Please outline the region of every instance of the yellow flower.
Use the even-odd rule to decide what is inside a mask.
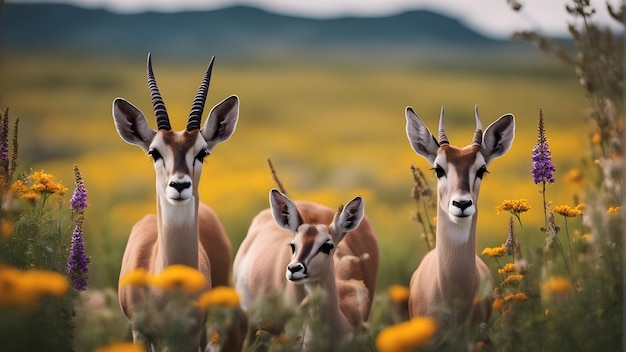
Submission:
[[[376,347],[379,352],[400,352],[409,351],[422,346],[428,342],[434,335],[438,328],[437,324],[433,318],[427,317],[416,317],[412,319],[383,329],[376,338]]]
[[[12,267],[0,267],[0,305],[10,305],[26,307],[37,307],[40,297],[47,295],[59,297],[64,295],[68,290],[69,286],[69,282],[65,276],[57,272],[41,270],[32,270],[22,271]]]
[[[177,287],[181,288],[188,293],[195,293],[199,291],[207,285],[207,281],[203,274],[198,270],[185,265],[172,265],[167,267],[151,281],[151,285],[167,291]]]
[[[127,273],[120,279],[119,283],[119,287],[121,288],[127,285],[130,285],[136,287],[140,287],[148,285],[152,280],[152,275],[148,273],[146,269],[139,268]]]
[[[492,309],[495,311],[499,311],[502,309],[503,305],[503,300],[499,297],[495,299],[492,304]]]
[[[493,257],[499,257],[503,256],[506,252],[506,248],[504,244],[499,247],[492,247],[494,248],[487,247],[482,251],[481,255],[487,255]]]
[[[220,286],[212,289],[202,294],[198,299],[197,303],[200,308],[206,308],[218,306],[223,306],[233,308],[235,308],[239,306],[240,301],[238,293],[232,288],[224,286]]]
[[[40,195],[37,193],[33,191],[28,190],[27,192],[21,194],[21,198],[26,200],[35,201],[39,200],[40,199]]]
[[[32,176],[33,184],[30,189],[35,192],[42,193],[56,193],[63,194],[68,190],[62,184],[54,181],[54,176],[50,174],[42,173],[44,172],[35,171]]]
[[[15,226],[13,222],[8,219],[3,219],[1,220],[0,221],[0,238],[2,238],[6,239],[12,236]]]
[[[503,274],[505,274],[511,272],[515,272],[516,270],[515,264],[511,263],[506,263],[504,267],[500,269],[498,269],[498,273]]]
[[[525,302],[528,298],[527,295],[522,292],[519,293],[511,294],[510,294],[506,296],[503,298],[504,302],[515,301],[521,302]]]
[[[565,217],[574,217],[582,214],[582,206],[580,205],[574,208],[571,207],[567,205],[560,205],[554,207],[554,212],[561,215]]]
[[[577,169],[572,169],[567,173],[566,178],[567,181],[573,184],[581,184],[584,177],[583,172],[579,169],[575,168]]]
[[[406,302],[409,296],[409,291],[408,287],[401,285],[393,285],[388,288],[388,294],[392,302],[400,303],[402,302]]]
[[[146,351],[145,347],[141,345],[128,342],[129,343],[123,342],[115,343],[95,349],[93,352],[144,352]]]
[[[610,215],[620,214],[618,213],[621,211],[621,207],[619,206],[615,207],[611,207],[607,210],[607,214]]]
[[[272,337],[270,343],[272,346],[281,345],[286,345],[288,342],[289,344],[290,339],[288,335],[284,333],[280,334],[280,335]]]
[[[592,137],[591,139],[594,144],[598,144],[602,141],[602,137],[600,133],[601,132],[595,132]]]
[[[570,280],[567,278],[559,276],[553,276],[544,281],[541,288],[542,295],[545,297],[548,297],[554,294],[555,295],[563,296],[573,292],[574,288]]]
[[[26,186],[22,180],[18,180],[16,181],[15,182],[14,181],[9,190],[10,193],[17,194],[22,194],[28,191],[28,187]]]
[[[496,209],[498,214],[503,211],[506,211],[518,217],[519,217],[519,214],[523,213],[531,209],[531,207],[528,203],[526,199],[517,199],[515,200],[506,200],[501,203]]]
[[[510,285],[519,283],[523,278],[523,275],[519,274],[511,274],[513,275],[509,275],[505,280],[504,283]]]

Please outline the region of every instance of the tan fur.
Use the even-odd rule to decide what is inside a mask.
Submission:
[[[304,285],[294,285],[285,278],[285,272],[292,256],[289,244],[293,238],[293,233],[278,226],[273,218],[270,209],[265,209],[258,214],[251,223],[248,233],[237,252],[233,269],[236,287],[244,297],[244,309],[248,307],[261,296],[273,292],[283,292],[295,304],[301,303],[306,296]],[[347,325],[341,329],[347,328],[352,333],[363,332],[363,321],[368,319],[373,299],[379,261],[378,244],[372,227],[367,219],[364,217],[359,227],[346,235],[336,248],[334,254],[334,261],[344,263],[343,258],[349,257],[357,260],[346,259],[345,263],[350,263],[341,269],[331,271],[339,278],[331,277],[331,285],[337,293],[336,304]],[[305,224],[331,224],[336,213],[329,208],[315,203],[296,201],[295,203]],[[330,326],[336,325],[337,321]]]

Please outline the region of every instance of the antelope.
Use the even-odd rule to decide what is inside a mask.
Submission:
[[[166,109],[155,79],[150,56],[148,53],[147,66],[148,83],[158,130],[151,129],[144,114],[136,107],[121,97],[113,101],[112,113],[117,131],[124,141],[140,147],[153,159],[156,176],[156,198],[157,214],[146,215],[133,226],[126,246],[121,265],[120,280],[129,272],[142,268],[153,274],[158,274],[166,267],[176,264],[185,265],[199,270],[207,279],[207,288],[229,284],[231,244],[216,214],[210,207],[199,201],[198,188],[203,162],[218,143],[228,140],[234,131],[238,120],[239,102],[238,97],[233,95],[214,106],[203,126],[200,125],[209,86],[214,59],[213,57],[203,77],[197,94],[193,102],[186,129],[178,132],[172,130]],[[166,294],[157,288],[150,288],[146,291],[126,285],[118,290],[120,308],[131,323],[133,340],[145,342],[149,347],[158,348],[160,334],[157,326],[138,326],[134,323],[133,308],[149,294],[164,305],[168,303]],[[196,324],[184,342],[184,346],[176,346],[177,351],[196,351],[206,343],[204,336],[204,313],[198,313]]]
[[[330,208],[311,202],[293,201],[286,195],[273,188],[270,192],[270,209],[263,210],[253,219],[248,232],[235,257],[234,268],[235,287],[242,298],[242,309],[247,310],[260,297],[273,291],[283,292],[293,304],[302,304],[313,289],[317,288],[325,293],[325,301],[318,307],[325,324],[330,328],[334,342],[348,339],[356,333],[363,331],[364,323],[368,319],[376,283],[379,256],[378,245],[373,229],[364,214],[364,203],[362,197],[356,197],[335,213]],[[314,337],[307,333],[305,328],[303,346]]]
[[[510,149],[514,138],[514,116],[510,114],[504,115],[487,127],[483,135],[477,107],[475,107],[476,130],[471,144],[462,148],[450,145],[444,127],[444,111],[442,106],[439,123],[438,140],[433,136],[424,123],[411,107],[406,107],[406,132],[412,149],[427,160],[432,165],[438,180],[437,189],[437,210],[436,247],[426,254],[410,279],[409,313],[411,317],[427,315],[436,317],[442,327],[455,327],[466,322],[479,323],[488,321],[491,313],[490,298],[477,297],[480,284],[494,284],[490,271],[486,265],[476,254],[476,228],[478,217],[478,195],[483,177],[487,172],[487,167],[494,159],[503,155]]]

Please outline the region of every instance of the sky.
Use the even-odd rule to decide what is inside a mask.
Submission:
[[[532,30],[551,36],[568,37],[568,24],[580,25],[566,12],[565,7],[572,0],[518,0],[523,6],[521,11],[515,12],[510,8],[506,0],[7,0],[14,3],[42,2],[68,3],[91,8],[102,8],[121,13],[135,13],[149,10],[154,11],[209,10],[236,5],[250,5],[281,14],[319,18],[330,18],[346,16],[382,16],[394,14],[409,10],[425,9],[435,11],[458,19],[471,28],[487,36],[498,38],[506,38],[516,31]],[[596,7],[597,12],[593,22],[604,25],[614,25],[619,28],[609,16],[605,6],[606,2],[616,7],[622,0],[591,0],[591,4]]]

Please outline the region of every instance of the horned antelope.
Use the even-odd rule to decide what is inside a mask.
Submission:
[[[139,146],[153,159],[156,176],[156,196],[157,214],[148,214],[134,225],[131,231],[122,260],[120,279],[133,270],[142,268],[156,275],[169,265],[180,264],[198,269],[207,279],[208,287],[229,284],[231,244],[215,212],[208,206],[199,202],[198,187],[204,159],[209,156],[218,143],[228,140],[235,129],[238,117],[239,102],[237,96],[230,96],[218,104],[211,110],[205,124],[201,127],[201,120],[209,86],[213,64],[214,56],[205,73],[196,96],[193,102],[186,129],[178,132],[172,130],[166,109],[155,79],[149,53],[147,63],[148,84],[159,130],[151,129],[145,116],[136,106],[121,98],[116,98],[113,103],[113,116],[116,128],[121,138],[128,143]],[[133,323],[133,307],[144,298],[144,291],[128,286],[119,289],[119,303],[126,317]],[[145,341],[148,346],[158,346],[160,333],[157,326],[138,326],[132,324],[133,341]],[[199,346],[204,343],[203,333],[204,317],[199,314],[196,326],[189,334],[184,346],[177,346],[176,351],[197,351]],[[167,305],[167,297],[160,289],[150,288],[148,294]]]
[[[406,130],[409,141],[414,151],[424,157],[432,165],[438,179],[437,192],[437,211],[436,246],[422,260],[410,281],[409,312],[410,316],[428,315],[437,317],[442,327],[446,326],[453,327],[468,321],[477,322],[487,322],[491,313],[490,300],[486,299],[474,303],[480,283],[487,279],[492,285],[491,274],[487,266],[476,254],[476,228],[478,217],[478,196],[482,180],[488,166],[494,159],[503,155],[510,149],[514,138],[514,117],[510,114],[504,115],[487,127],[483,135],[482,127],[476,106],[475,111],[476,129],[471,145],[461,148],[450,145],[444,127],[444,111],[442,107],[437,140],[411,107],[406,107]]]
[[[335,213],[329,208],[315,203],[299,201],[295,202],[274,188],[270,193],[270,209],[263,210],[253,219],[248,232],[237,253],[234,264],[235,285],[242,298],[243,309],[249,309],[256,299],[265,294],[275,291],[284,292],[294,304],[303,303],[312,289],[318,288],[325,292],[326,300],[318,308],[334,336],[333,341],[339,341],[361,331],[364,323],[368,319],[376,283],[379,256],[377,239],[369,222],[364,216],[364,203],[361,197],[356,197]],[[305,332],[304,343],[314,337]]]

